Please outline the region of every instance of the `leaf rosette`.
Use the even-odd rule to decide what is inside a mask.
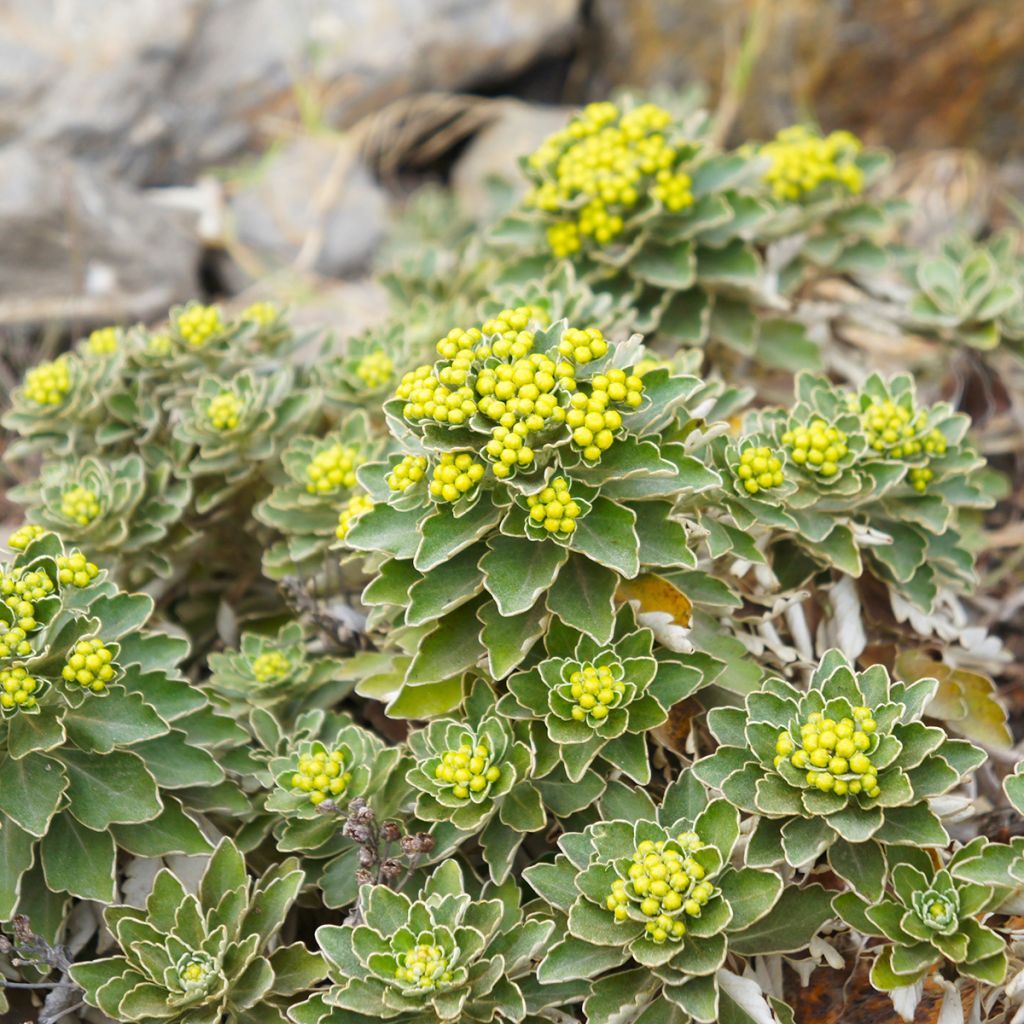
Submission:
[[[534,964],[555,927],[554,922],[523,913],[517,886],[486,886],[477,899],[467,892],[461,869],[453,859],[437,867],[414,899],[380,885],[363,890],[363,923],[320,926],[316,937],[329,964],[332,988],[291,1009],[291,1019],[298,1024],[317,1024],[341,1017],[356,1024],[382,1019],[402,1024],[436,1024],[459,1021],[524,1020],[528,1001],[531,1012],[539,1011],[561,999],[558,990],[549,994],[531,978]]]
[[[794,369],[820,365],[820,356],[799,325],[764,312],[784,308],[784,297],[825,270],[876,270],[885,263],[884,252],[874,239],[886,234],[891,207],[865,200],[860,192],[884,170],[885,157],[862,150],[850,133],[838,132],[824,138],[799,125],[769,143],[724,153],[710,137],[710,119],[698,111],[676,111],[628,99],[619,104],[597,102],[586,107],[520,164],[531,186],[521,206],[498,223],[490,234],[493,246],[509,250],[509,264],[502,276],[516,282],[543,277],[565,262],[596,292],[633,299],[633,328],[688,347],[714,343]],[[772,254],[772,274],[765,268],[767,246],[783,240]]]
[[[327,971],[322,957],[299,942],[289,945],[276,944],[276,937],[301,888],[304,876],[294,857],[274,866],[254,883],[247,875],[243,856],[230,840],[223,840],[214,853],[194,895],[166,868],[157,875],[144,907],[119,906],[106,909],[104,920],[121,949],[115,956],[75,964],[70,971],[75,982],[84,990],[86,1002],[119,1021],[177,1024],[255,1024],[259,1022],[286,1023],[285,1009],[322,979]]]
[[[748,864],[771,865],[784,860],[795,867],[810,863],[827,850],[833,871],[854,883],[863,882],[861,872],[884,878],[885,848],[891,845],[946,846],[950,837],[927,801],[955,787],[984,760],[984,753],[966,740],[950,739],[941,728],[924,725],[920,720],[939,683],[931,678],[912,683],[892,682],[882,665],[857,673],[840,651],[826,652],[804,692],[780,679],[772,679],[747,697],[744,707],[714,708],[708,714],[708,726],[721,745],[715,753],[696,763],[694,773],[704,782],[719,789],[738,808],[759,818],[748,851]]]
[[[55,360],[41,363],[28,370],[22,385],[13,391],[10,408],[3,416],[2,425],[23,439],[10,447],[9,456],[20,457],[39,451],[60,455],[68,454],[100,424],[103,415],[102,396],[114,372],[114,365],[111,361],[66,354]]]
[[[884,991],[916,984],[937,967],[993,986],[1003,982],[1008,964],[1005,940],[983,921],[999,905],[1007,891],[1005,885],[981,884],[959,878],[959,866],[973,862],[988,842],[982,836],[956,851],[945,866],[938,867],[928,853],[911,846],[900,849],[891,867],[890,882],[881,900],[869,901],[854,892],[843,893],[833,900],[835,909],[845,922],[865,935],[882,940],[871,969],[871,984]]]
[[[284,535],[264,553],[263,571],[272,578],[314,574],[323,568],[325,552],[337,541],[339,510],[351,496],[364,493],[355,476],[359,466],[379,455],[381,445],[374,441],[369,421],[365,414],[358,413],[348,416],[342,426],[321,437],[301,436],[292,441],[281,455],[281,464],[285,477],[253,511],[255,518]]]
[[[149,596],[121,592],[80,555],[67,553],[55,534],[36,535],[0,574],[2,580],[33,581],[35,591],[46,594],[32,601],[37,628],[27,631],[31,650],[22,657],[17,650],[0,660],[0,844],[4,849],[0,874],[0,917],[27,912],[58,929],[67,894],[104,903],[114,900],[118,853],[150,857],[175,853],[198,854],[210,849],[194,812],[219,809],[246,810],[247,804],[229,784],[211,751],[243,734],[231,721],[216,714],[201,693],[187,682],[178,667],[188,653],[188,642],[144,628],[154,606]]]
[[[483,328],[451,332],[437,344],[444,358],[405,377],[400,398],[386,404],[389,427],[407,454],[358,471],[375,506],[349,528],[344,544],[355,550],[387,555],[364,596],[378,622],[386,619],[412,627],[431,626],[407,672],[408,687],[424,692],[488,660],[490,674],[499,679],[520,663],[553,616],[605,644],[614,632],[614,594],[621,578],[635,578],[645,565],[697,566],[684,525],[673,516],[673,498],[681,492],[694,494],[715,486],[719,478],[689,454],[682,443],[661,440],[683,402],[703,392],[699,379],[674,377],[661,368],[640,377],[630,370],[641,354],[637,339],[618,345],[560,322],[542,330],[532,322],[530,309],[507,310]]]
[[[204,375],[191,399],[189,412],[175,427],[175,436],[179,444],[193,449],[185,465],[191,478],[215,477],[217,482],[198,500],[202,509],[209,509],[225,499],[259,470],[259,465],[274,457],[292,434],[298,431],[312,414],[317,399],[316,392],[296,391],[294,375],[284,369],[262,377],[244,369],[229,379]]]
[[[518,737],[514,726],[498,711],[488,683],[478,681],[467,702],[465,719],[439,718],[409,735],[408,744],[414,763],[405,778],[417,792],[416,813],[422,820],[449,824],[459,833],[456,842],[479,833],[485,858],[495,882],[503,882],[525,834],[542,829],[548,821],[542,792],[531,780],[536,766],[531,743]]]
[[[912,377],[902,374],[887,381],[873,374],[856,393],[836,388],[824,378],[802,373],[796,380],[797,403],[791,411],[771,410],[751,414],[746,423],[756,441],[765,438],[783,461],[782,473],[796,488],[779,490],[777,503],[767,500],[774,492],[745,494],[735,486],[723,504],[741,529],[748,530],[757,522],[780,532],[768,545],[769,560],[782,562],[785,578],[796,585],[813,576],[822,565],[859,577],[865,566],[896,594],[920,608],[931,609],[941,587],[969,590],[974,582],[973,558],[961,538],[960,510],[984,508],[992,504],[979,478],[984,461],[965,440],[969,419],[942,402],[925,408],[916,402]],[[719,438],[715,459],[728,461],[725,444]],[[802,554],[793,558],[795,544]]]
[[[538,980],[548,985],[582,977],[595,979],[583,1008],[589,1024],[611,1022],[626,1001],[640,1010],[666,1001],[683,1014],[683,1020],[716,1021],[729,997],[720,991],[719,976],[730,954],[789,952],[803,948],[831,912],[827,892],[817,885],[784,889],[781,878],[773,872],[731,865],[732,854],[740,833],[739,812],[724,799],[712,800],[689,771],[683,772],[669,787],[659,808],[646,793],[612,782],[600,806],[602,818],[582,832],[562,835],[555,861],[526,868],[525,879],[555,911],[567,915],[567,936],[549,948],[538,969]]]
[[[210,688],[240,710],[252,706],[272,708],[288,704],[287,719],[295,718],[294,710],[333,704],[352,687],[345,679],[341,661],[327,656],[313,655],[307,650],[305,633],[300,623],[290,622],[281,627],[275,635],[267,635],[250,632],[243,633],[238,649],[211,653],[208,658]]]
[[[537,664],[508,678],[509,694],[499,702],[499,712],[513,719],[528,717],[543,724],[544,734],[534,733],[534,744],[555,750],[570,782],[579,783],[596,759],[620,769],[640,784],[648,784],[651,775],[645,736],[648,731],[664,723],[672,706],[695,693],[705,682],[701,671],[664,651],[655,652],[653,630],[637,627],[633,610],[628,605],[618,612],[613,640],[607,645],[597,644],[591,637],[566,627],[551,627],[544,638],[544,654]]]
[[[145,457],[134,454],[115,459],[87,456],[76,461],[43,463],[38,481],[16,489],[14,496],[28,505],[30,518],[111,566],[130,561],[137,570],[149,569],[165,576],[172,570],[169,557],[158,549],[175,525],[192,495],[189,482],[173,478],[170,460],[156,448],[148,448]]]
[[[380,820],[408,814],[414,801],[403,774],[408,760],[400,747],[389,746],[345,716],[316,709],[299,714],[289,732],[269,710],[258,709],[249,716],[253,738],[230,762],[243,777],[252,777],[266,794],[262,807],[239,832],[239,842],[246,850],[258,848],[271,836],[279,852],[301,854],[307,877],[318,884],[328,907],[343,907],[357,898],[358,845],[342,833],[345,811],[354,799],[363,798]]]

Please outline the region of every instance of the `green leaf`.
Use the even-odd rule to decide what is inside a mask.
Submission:
[[[745,867],[723,874],[721,881],[722,892],[733,912],[730,928],[734,931],[740,931],[754,924],[770,911],[780,897],[783,886],[781,877],[774,872]]]
[[[528,781],[515,786],[501,802],[499,816],[502,823],[519,832],[533,832],[542,829],[548,821],[540,791]]]
[[[0,813],[0,920],[7,921],[12,919],[16,910],[22,877],[25,872],[32,866],[35,838],[21,828],[11,819]]]
[[[71,813],[87,828],[102,830],[113,824],[135,824],[152,820],[160,814],[162,807],[155,781],[146,768],[145,762],[136,754],[125,751],[114,751],[100,756],[69,748],[61,752],[69,778],[68,795]]]
[[[415,553],[414,564],[417,571],[426,572],[445,564],[455,555],[471,545],[478,539],[490,533],[506,510],[496,507],[488,500],[480,500],[461,517],[456,518],[448,508],[440,508],[424,520],[421,527],[422,538]]]
[[[224,773],[210,754],[189,744],[184,734],[176,729],[165,735],[134,745],[132,750],[142,758],[148,771],[153,775],[162,789],[176,789],[194,786],[211,786],[224,780]]]
[[[114,825],[111,829],[118,846],[138,856],[155,857],[171,854],[196,855],[208,852],[212,846],[198,826],[183,810],[180,803],[172,798],[164,797],[164,811],[156,818],[143,824],[125,825]]]
[[[88,699],[77,709],[66,717],[65,724],[69,739],[83,750],[109,754],[115,747],[130,745],[167,734],[169,727],[138,693],[127,693],[115,686],[107,699]]]
[[[828,852],[829,865],[836,874],[850,883],[854,890],[872,902],[876,902],[882,898],[887,868],[883,848],[873,840],[857,843],[851,843],[840,837],[830,848]]]
[[[114,841],[109,832],[90,830],[66,812],[56,818],[41,843],[41,860],[47,884],[54,892],[67,892],[81,899],[111,902],[115,896],[115,870],[116,858]]]
[[[9,758],[0,763],[0,810],[32,835],[40,837],[46,834],[48,824],[60,805],[68,782],[60,763],[42,754],[32,753],[18,760]]]
[[[779,319],[769,319],[761,322],[761,331],[757,354],[759,362],[766,366],[795,373],[804,370],[816,370],[822,368],[822,359],[820,347],[809,337],[805,326],[794,321]]]
[[[822,818],[793,818],[786,822],[782,831],[782,841],[788,862],[796,868],[818,857],[835,838],[835,833]]]
[[[296,942],[290,945],[277,948],[270,956],[270,963],[274,970],[274,994],[289,996],[307,991],[326,975],[326,965],[321,954],[309,951],[303,943]]]
[[[511,868],[512,862],[523,841],[523,833],[504,825],[496,815],[487,824],[481,832],[479,837],[484,859],[488,866],[491,877],[496,883],[500,884],[505,881]]]
[[[697,271],[698,279],[702,285],[709,284],[742,286],[756,284],[760,276],[760,264],[756,255],[748,245],[741,240],[735,240],[721,248],[700,247],[697,254]]]
[[[347,546],[355,550],[372,551],[385,551],[400,559],[410,559],[414,557],[420,542],[419,523],[422,514],[421,510],[401,511],[387,504],[377,503],[373,509],[358,518],[349,531],[345,540]]]
[[[449,679],[420,685],[409,683],[402,685],[398,693],[387,705],[386,709],[389,717],[405,719],[427,719],[446,713],[459,705],[462,701],[464,685],[462,674]]]
[[[421,640],[417,653],[409,667],[406,679],[418,683],[428,683],[449,680],[474,666],[485,652],[480,639],[481,624],[476,613],[481,603],[477,600],[461,607],[439,619],[435,628]]]
[[[693,285],[696,275],[696,260],[693,242],[683,241],[673,245],[663,245],[653,242],[646,243],[629,263],[630,273],[655,288],[671,291],[679,291],[687,289]]]
[[[101,595],[89,604],[89,615],[100,619],[100,627],[97,632],[107,641],[118,640],[125,635],[141,630],[151,616],[154,605],[153,599],[147,595],[119,592],[110,596]]]
[[[502,679],[515,669],[523,660],[535,641],[543,634],[548,614],[543,600],[539,600],[531,609],[514,616],[502,615],[496,604],[488,603],[481,608],[479,615],[484,627],[481,634],[481,639],[487,651],[490,673],[494,679]]]
[[[563,568],[547,596],[547,607],[565,623],[590,636],[599,644],[610,643],[614,630],[614,596],[618,581],[615,573],[594,563],[580,554],[573,554]]]
[[[569,936],[549,949],[537,970],[537,979],[543,984],[594,977],[622,964],[629,957],[626,949],[592,945],[573,936]]]
[[[505,616],[519,615],[533,608],[539,596],[549,589],[569,556],[568,550],[552,541],[536,542],[525,539],[498,535],[488,541],[488,550],[481,560],[485,587],[494,598],[500,612]]]
[[[825,561],[851,576],[858,577],[862,574],[861,558],[851,529],[842,525],[836,525],[824,540],[817,543],[805,542],[806,546],[813,552],[823,557]]]
[[[817,883],[805,887],[787,886],[771,912],[748,928],[731,936],[730,951],[742,955],[766,955],[799,951],[805,947],[824,922],[832,916],[830,893]]]
[[[409,603],[405,620],[407,625],[415,626],[428,623],[468,600],[482,588],[483,574],[478,564],[484,550],[483,545],[469,547],[448,559],[443,570],[428,573],[411,586],[409,593]]]
[[[639,571],[639,539],[635,530],[636,514],[630,509],[603,497],[597,497],[589,513],[577,521],[577,527],[571,537],[571,547],[594,561],[617,571],[627,578],[633,578]]]
[[[883,844],[902,844],[914,846],[938,846],[945,847],[949,842],[949,837],[937,816],[930,809],[925,802],[905,807],[886,808],[884,812],[884,823],[874,837]]]
[[[53,709],[44,708],[37,714],[17,714],[9,721],[7,741],[8,751],[13,758],[20,758],[33,751],[44,752],[60,747],[66,740],[65,730],[60,719],[53,713]]]

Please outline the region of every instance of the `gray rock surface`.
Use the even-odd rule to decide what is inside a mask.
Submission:
[[[334,127],[344,127],[386,102],[420,89],[456,90],[514,75],[540,55],[564,49],[575,30],[580,0],[9,0],[0,6],[0,59],[0,89],[0,133],[55,144],[137,183],[164,184],[190,181],[200,169],[229,159],[266,132],[268,115],[292,113],[298,88],[307,87],[322,99],[320,118]]]
[[[509,202],[520,197],[526,188],[526,181],[518,168],[518,159],[536,149],[545,138],[565,125],[573,112],[571,108],[536,105],[510,100],[494,106],[494,120],[476,135],[453,168],[452,183],[465,210],[472,215],[486,219],[494,212],[491,182],[503,182],[504,199]]]
[[[190,219],[155,204],[133,188],[114,179],[99,168],[71,161],[54,149],[18,144],[0,148],[0,305],[0,326],[51,320],[83,324],[151,318],[164,313],[170,305],[195,295],[198,289],[199,248]]]
[[[387,228],[388,206],[387,196],[341,137],[300,137],[264,157],[255,173],[241,179],[229,202],[233,236],[268,272],[289,264],[327,276],[339,277],[366,267]]]

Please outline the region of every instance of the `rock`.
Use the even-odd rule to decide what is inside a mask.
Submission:
[[[267,114],[292,114],[298,85],[322,100],[321,119],[342,128],[388,101],[418,90],[456,90],[513,77],[539,56],[564,50],[574,34],[580,0],[137,0],[96,0],[57,4],[55,0],[10,0],[0,7],[0,58],[0,97],[0,131],[56,145],[141,184],[187,183],[202,168],[227,160],[265,133]]]
[[[199,247],[188,218],[155,204],[133,188],[115,180],[98,168],[76,163],[49,148],[15,144],[0,150],[0,326],[45,321],[72,321],[79,325],[152,318],[164,314],[169,306],[198,293]]]
[[[495,210],[494,184],[501,183],[501,199],[510,205],[526,190],[526,181],[518,167],[518,159],[536,149],[545,138],[565,125],[572,113],[572,108],[533,105],[510,100],[494,105],[494,120],[476,135],[457,161],[452,173],[452,184],[463,209],[475,218],[485,220],[501,210]]]
[[[249,175],[241,179],[229,203],[235,240],[264,263],[263,272],[294,264],[301,270],[313,270],[326,276],[342,277],[367,266],[387,227],[388,197],[342,137],[307,136],[299,138],[266,156],[258,167],[258,177]]]
[[[736,136],[763,137],[813,111],[825,129],[845,127],[893,148],[970,147],[995,160],[1024,151],[1019,125],[1024,113],[1024,6],[999,0],[959,0],[909,5],[883,0],[850,0],[842,4],[808,0],[774,0],[755,4],[745,0],[706,0],[702,3],[678,3],[671,0],[594,0],[593,18],[601,43],[597,91],[621,84],[643,87],[659,84],[684,85],[702,81],[718,91],[736,55],[750,11],[760,11],[763,44],[736,126]]]

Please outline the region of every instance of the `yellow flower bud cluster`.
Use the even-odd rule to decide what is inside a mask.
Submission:
[[[36,706],[37,700],[35,694],[38,688],[38,681],[27,673],[25,668],[18,666],[12,668],[0,670],[0,707],[6,710],[30,709]]]
[[[623,667],[619,663],[597,666],[587,663],[570,675],[569,680],[571,696],[576,702],[571,711],[572,719],[595,726],[607,718],[610,709],[616,706],[621,700],[624,692]]]
[[[207,406],[206,413],[209,424],[216,430],[225,432],[237,429],[244,404],[241,398],[232,391],[224,390],[212,398]]]
[[[158,357],[165,357],[171,354],[173,347],[173,340],[170,334],[166,332],[155,332],[148,337],[146,345],[146,349],[149,354]]]
[[[367,494],[361,493],[350,497],[346,505],[339,514],[338,524],[335,533],[338,540],[344,540],[355,521],[361,516],[374,508],[374,500]]]
[[[434,500],[445,502],[454,502],[467,493],[481,481],[485,474],[485,465],[474,460],[470,452],[456,453],[442,453],[433,470],[429,491]]]
[[[771,162],[763,177],[771,187],[773,196],[779,200],[799,200],[826,182],[835,182],[853,194],[861,193],[864,184],[863,173],[854,161],[861,148],[860,140],[847,131],[836,131],[823,138],[805,126],[798,125],[781,130],[774,140],[761,146],[759,154]]]
[[[779,486],[785,481],[781,461],[767,446],[750,446],[742,451],[736,471],[737,476],[742,482],[744,489],[753,496],[760,491]]]
[[[569,328],[565,331],[559,343],[559,351],[564,357],[573,359],[577,364],[586,364],[605,355],[608,350],[608,344],[600,330],[594,326],[586,329]]]
[[[10,535],[7,541],[7,546],[14,550],[24,550],[34,540],[43,535],[47,532],[45,528],[36,524],[24,524]]]
[[[252,673],[257,682],[261,684],[278,681],[286,677],[292,668],[291,661],[281,650],[271,650],[260,654],[252,662]]]
[[[27,633],[37,628],[39,624],[35,616],[35,603],[54,591],[54,583],[45,573],[33,571],[16,571],[0,575],[0,597],[15,616],[17,628]]]
[[[579,251],[587,239],[604,246],[623,233],[626,218],[647,195],[676,212],[692,205],[691,178],[678,167],[683,158],[681,151],[666,139],[664,132],[671,127],[672,117],[666,110],[649,103],[624,113],[613,103],[595,103],[586,107],[567,127],[551,135],[529,158],[529,165],[546,179],[527,194],[525,205],[549,213],[566,215],[547,229],[548,244],[559,259]]]
[[[478,794],[486,792],[492,784],[501,778],[501,769],[496,765],[491,763],[491,752],[487,745],[481,741],[474,743],[463,743],[458,749],[444,752],[434,772],[435,778],[446,788],[450,788],[452,795],[460,800],[468,800],[471,794]]]
[[[81,552],[75,552],[66,556],[57,556],[58,579],[62,585],[72,585],[79,588],[83,588],[89,585],[98,574],[99,570],[97,565],[88,561]]]
[[[96,493],[85,487],[78,485],[64,492],[61,503],[61,511],[63,516],[83,526],[88,525],[100,512],[100,503]]]
[[[775,767],[787,760],[797,769],[806,771],[806,783],[824,792],[832,792],[839,796],[862,794],[869,798],[876,798],[880,792],[876,770],[871,760],[871,754],[877,746],[877,725],[868,706],[859,706],[852,709],[853,718],[845,717],[837,721],[826,717],[820,712],[812,712],[800,727],[799,742],[789,730],[780,732],[776,742]]]
[[[580,449],[585,460],[592,462],[599,460],[603,451],[611,447],[616,433],[622,425],[622,414],[608,405],[624,405],[629,409],[637,409],[643,402],[643,383],[640,377],[620,369],[609,369],[607,373],[595,375],[590,382],[592,392],[588,395],[579,390],[571,396],[566,421],[572,431],[572,440],[575,446]]]
[[[667,169],[663,169],[658,171],[655,177],[655,183],[650,190],[653,197],[658,200],[671,212],[679,212],[693,205],[692,180],[689,175],[681,171],[673,172]]]
[[[222,331],[224,326],[219,308],[215,306],[207,306],[193,303],[178,315],[175,324],[177,331],[189,347],[196,349],[202,348],[212,338]]]
[[[433,376],[432,366],[423,365],[404,375],[396,391],[396,397],[405,401],[403,416],[412,422],[428,419],[441,423],[462,424],[476,411],[477,407],[472,388],[462,385],[453,390]]]
[[[103,356],[115,354],[118,350],[122,331],[116,327],[110,326],[92,331],[86,340],[84,347],[86,352],[91,355]]]
[[[790,459],[796,464],[826,477],[835,476],[839,469],[838,463],[847,453],[847,434],[817,417],[806,426],[787,431],[782,435],[782,442],[790,451]]]
[[[27,637],[26,631],[18,626],[15,626],[0,634],[0,659],[5,659],[13,657],[27,657],[33,652]]]
[[[441,947],[429,944],[419,943],[400,956],[398,965],[395,970],[395,978],[405,985],[424,990],[432,990],[451,982],[452,976],[448,969],[448,961]]]
[[[186,989],[192,989],[203,987],[213,972],[211,965],[204,959],[191,959],[179,970],[178,975],[179,980]]]
[[[392,491],[403,492],[412,487],[422,479],[426,471],[427,465],[427,459],[422,456],[406,455],[387,476],[387,484]]]
[[[85,639],[77,642],[62,671],[62,677],[67,682],[77,684],[99,694],[107,689],[107,684],[114,678],[116,671],[113,661],[113,654],[100,639]]]
[[[241,315],[241,320],[253,322],[263,327],[273,324],[279,318],[280,310],[276,304],[268,301],[258,301],[245,308]]]
[[[715,893],[713,884],[706,880],[704,868],[690,855],[704,845],[694,833],[680,835],[677,841],[642,841],[635,851],[625,879],[615,879],[605,904],[618,922],[629,918],[628,908],[632,904],[646,919],[646,935],[660,945],[668,940],[679,941],[686,933],[685,917],[700,917],[703,908]]]
[[[576,522],[582,511],[577,502],[572,499],[568,482],[564,477],[553,478],[549,485],[536,494],[526,497],[531,522],[549,533],[567,536],[576,530]]]
[[[68,360],[63,357],[56,360],[42,363],[26,371],[22,394],[26,399],[39,405],[58,405],[62,403],[71,387],[71,380]]]
[[[343,794],[351,778],[351,772],[346,769],[344,752],[340,750],[330,752],[318,751],[299,757],[296,770],[291,779],[291,786],[294,791],[308,794],[309,802],[316,806],[329,797],[334,798]]]
[[[919,493],[925,493],[928,484],[934,477],[934,471],[926,466],[911,468],[908,475],[909,482],[913,489]]]
[[[350,488],[356,485],[356,469],[364,461],[355,448],[338,443],[317,453],[307,466],[305,471],[308,481],[306,485],[307,492],[313,494],[328,494],[342,487]]]
[[[355,367],[355,374],[366,387],[375,390],[381,388],[391,380],[394,370],[393,360],[383,351],[378,349],[363,356]]]
[[[869,447],[874,451],[895,459],[911,458],[921,453],[925,444],[919,437],[927,426],[928,416],[924,410],[915,412],[911,409],[888,400],[878,403],[871,403],[861,412],[861,420]],[[937,431],[932,431],[937,435],[944,452],[946,439]],[[929,437],[934,450],[937,439]]]

